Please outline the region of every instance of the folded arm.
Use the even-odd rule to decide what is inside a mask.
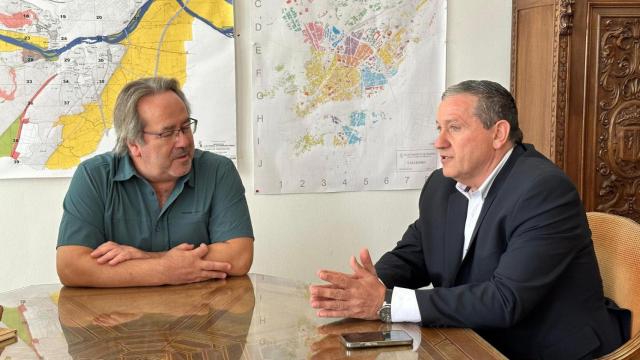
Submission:
[[[137,258],[122,262],[115,265],[101,264],[91,255],[94,250],[84,246],[68,245],[57,247],[57,272],[62,283],[67,286],[100,287],[149,286],[154,286],[168,284],[180,284],[196,282],[214,278],[224,278],[232,266],[227,263],[206,259],[209,249],[205,244],[196,248],[188,244],[182,244],[166,252],[155,254],[146,258]]]
[[[251,266],[253,258],[253,238],[247,237],[239,237],[215,243],[208,245],[208,251],[204,260],[229,263],[231,267],[227,274],[237,276],[245,275],[249,270]],[[108,241],[92,251],[90,255],[100,264],[108,264],[114,266],[129,260],[140,259],[148,259],[160,257],[167,252],[147,252],[131,246],[119,244],[112,241]]]
[[[208,245],[209,250],[205,258],[207,260],[218,262],[230,263],[230,268],[227,272],[228,275],[237,276],[245,275],[249,270],[252,264],[253,256],[253,238],[247,237],[239,237],[220,242],[218,242]]]

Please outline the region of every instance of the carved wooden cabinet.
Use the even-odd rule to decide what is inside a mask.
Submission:
[[[513,0],[511,88],[519,108],[519,116],[526,142],[532,143],[566,172],[575,183],[583,199],[586,210],[608,212],[628,217],[640,222],[640,1],[606,0]]]

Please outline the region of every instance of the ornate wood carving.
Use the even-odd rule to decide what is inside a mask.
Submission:
[[[511,38],[510,80],[510,91],[513,97],[517,99],[516,91],[517,91],[516,81],[517,57],[517,18],[517,0],[512,0],[512,15]]]
[[[573,5],[575,4],[575,0],[560,0],[560,2],[558,5],[559,10],[560,30],[560,35],[570,35],[572,31],[573,23]]]
[[[553,55],[553,62],[551,110],[552,117],[550,127],[550,151],[552,159],[559,167],[564,168],[564,148],[565,130],[568,116],[567,107],[568,88],[567,88],[569,69],[568,65],[569,45],[569,36],[571,33],[573,13],[572,8],[575,0],[561,0],[556,7],[556,22],[554,28]]]
[[[596,129],[597,153],[596,163],[598,193],[597,202],[597,210],[626,216],[640,222],[640,42],[640,17],[614,17],[600,16],[599,37],[597,106],[598,124]]]

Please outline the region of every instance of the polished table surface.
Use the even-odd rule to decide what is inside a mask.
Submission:
[[[38,285],[0,294],[0,304],[4,309],[0,322],[0,326],[18,328],[19,341],[3,348],[0,343],[0,359],[308,359],[505,359],[502,355],[473,331],[466,329],[436,329],[407,324],[386,324],[376,321],[319,319],[309,304],[309,293],[307,284],[269,276],[252,274],[247,276],[180,286],[105,289],[69,288],[58,285]],[[414,346],[391,347],[349,351],[340,344],[338,333],[393,329],[405,329],[414,339]]]

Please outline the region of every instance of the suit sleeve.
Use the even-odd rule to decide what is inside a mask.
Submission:
[[[378,276],[387,287],[390,288],[397,286],[413,289],[425,286],[430,284],[430,280],[424,259],[422,244],[422,222],[420,218],[407,228],[402,238],[393,250],[383,255],[379,261],[375,265]],[[425,191],[433,175],[430,176],[422,190],[419,203],[421,204],[426,191]]]
[[[513,325],[525,317],[551,290],[579,251],[588,251],[590,244],[584,211],[577,192],[567,177],[557,172],[546,172],[537,176],[514,203],[514,208],[504,220],[504,227],[508,241],[507,247],[500,257],[497,267],[488,281],[451,287],[416,291],[423,325],[428,326],[445,326],[483,328],[505,328]],[[475,241],[484,241],[479,236]]]

